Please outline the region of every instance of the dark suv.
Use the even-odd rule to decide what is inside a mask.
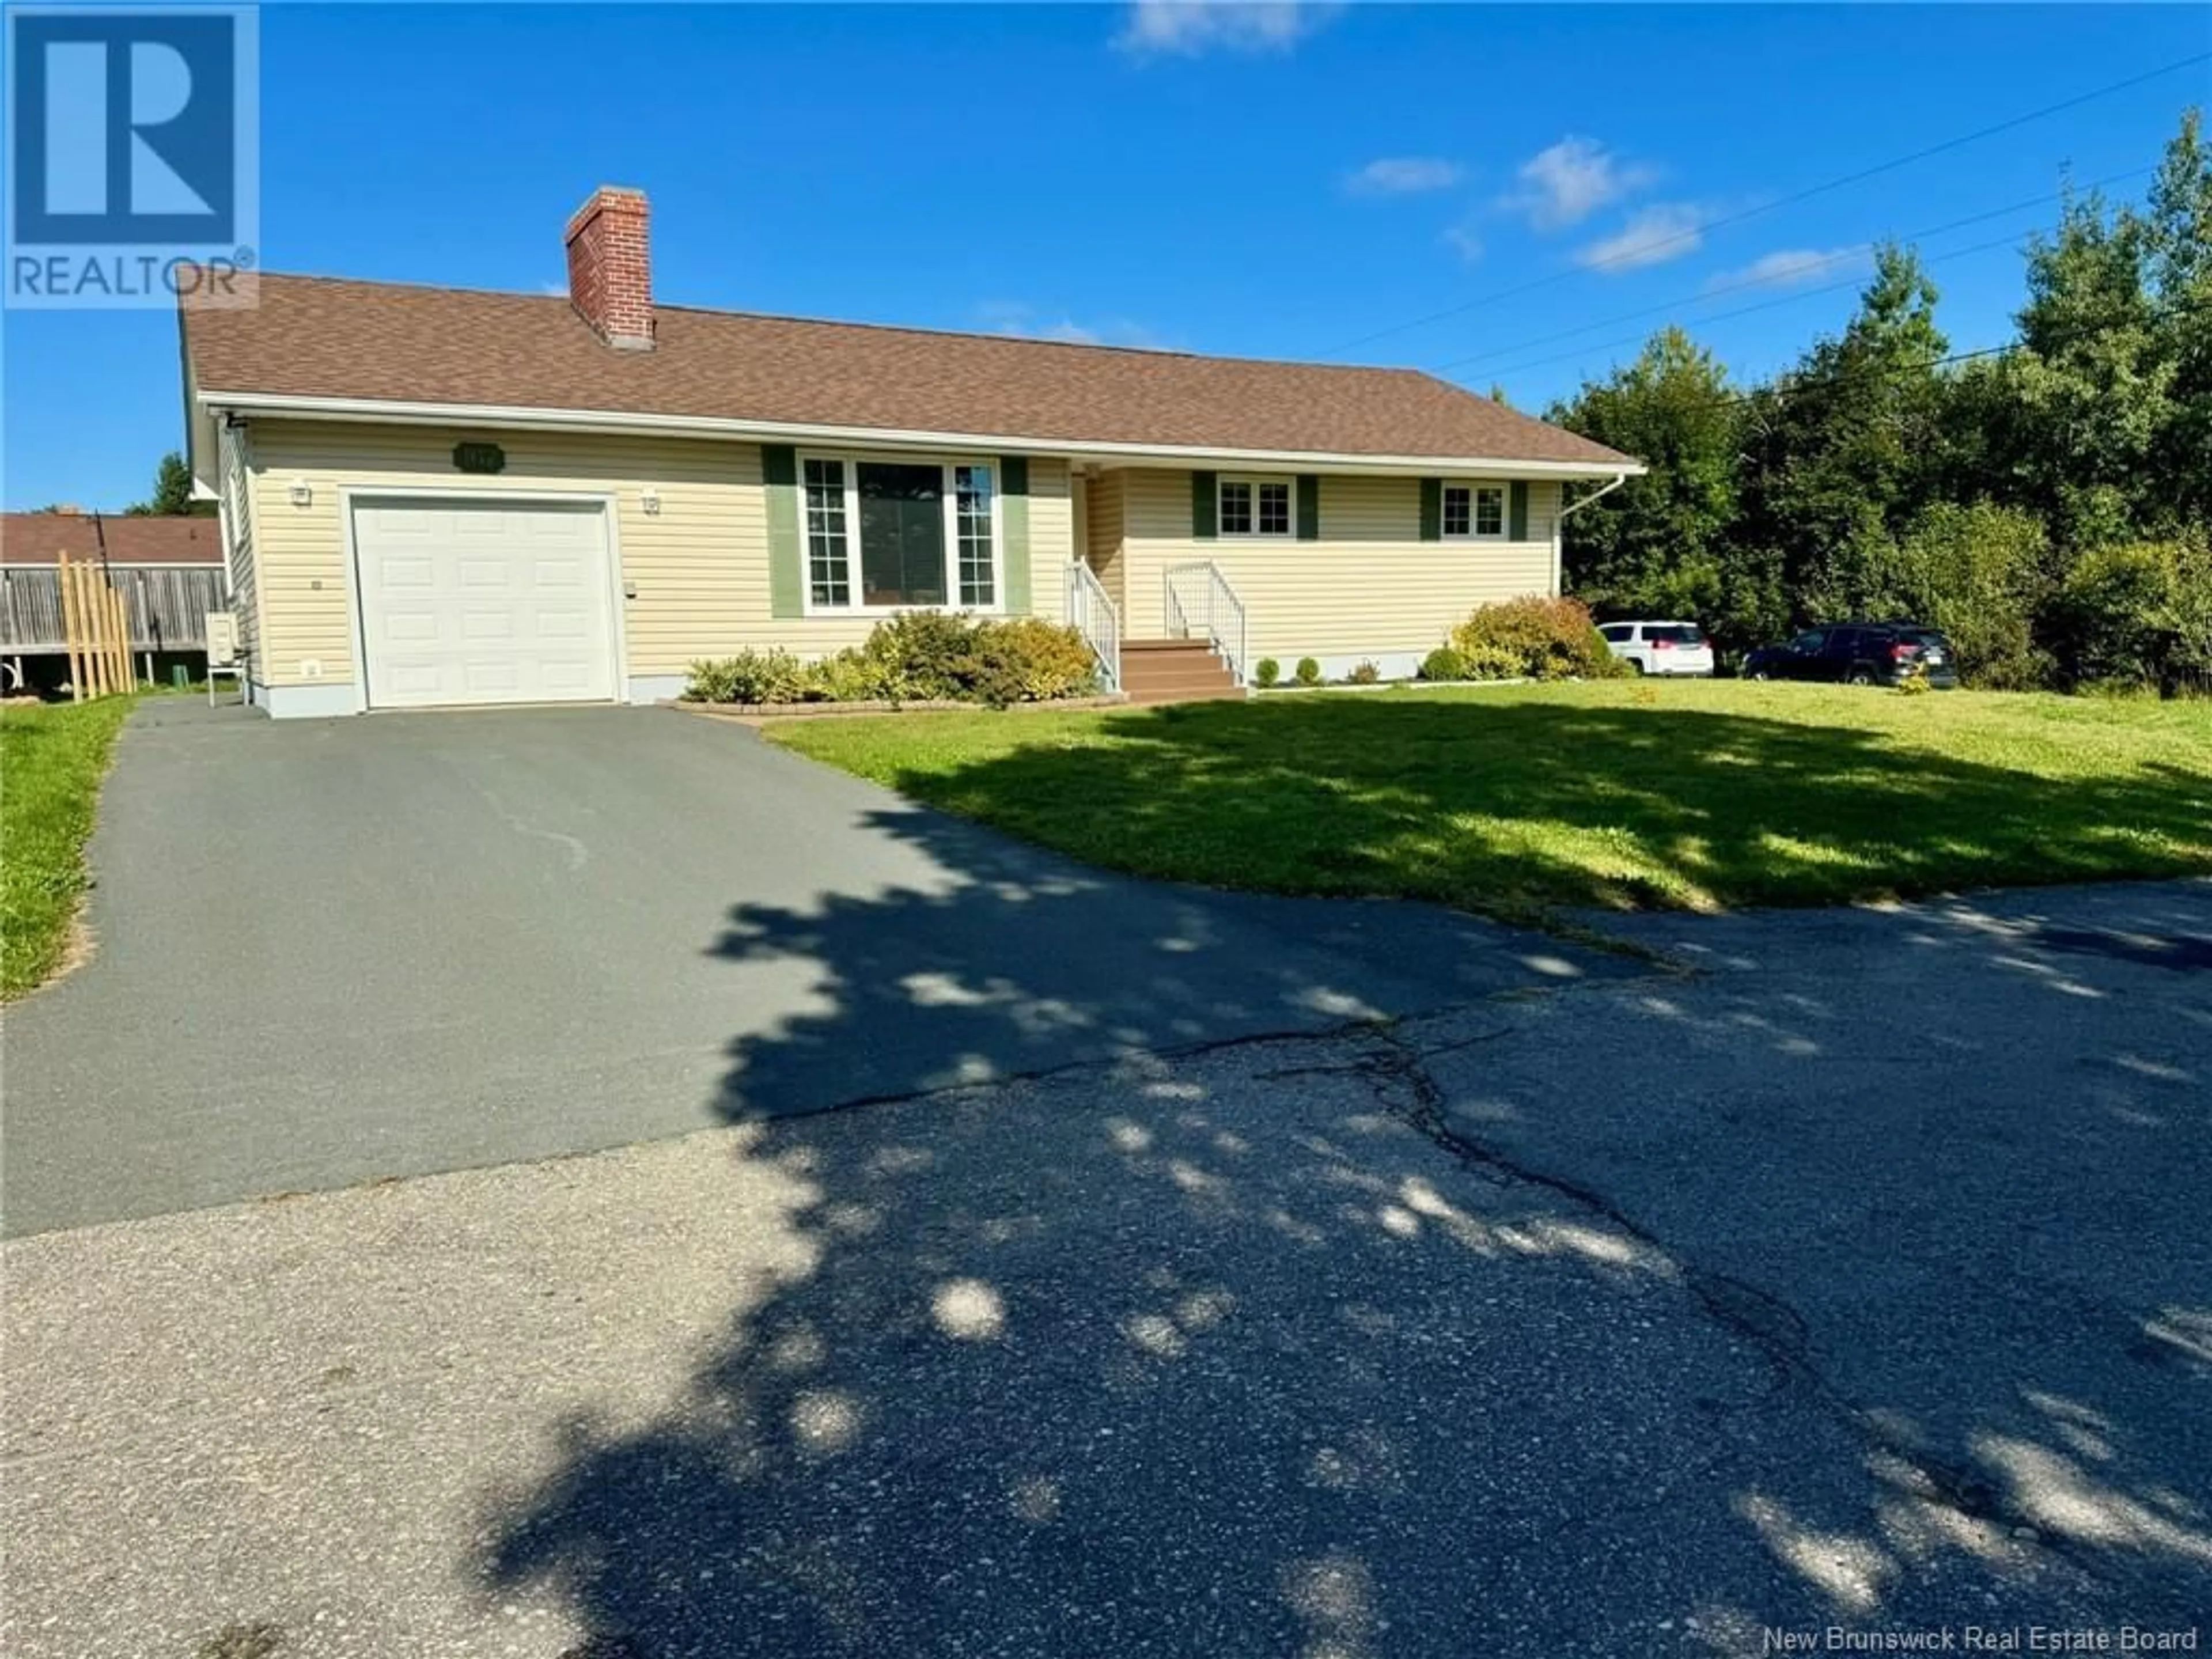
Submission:
[[[1784,644],[1758,647],[1746,657],[1741,672],[1748,679],[1790,679],[1858,684],[1898,684],[1923,667],[1929,686],[1951,690],[1958,684],[1954,654],[1947,639],[1936,629],[1910,623],[1850,623],[1813,628]]]

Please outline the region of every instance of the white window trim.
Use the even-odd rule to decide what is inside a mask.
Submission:
[[[1486,478],[1447,478],[1441,481],[1438,517],[1440,539],[1452,541],[1505,542],[1510,538],[1510,489],[1509,481]],[[1469,490],[1468,530],[1455,532],[1444,528],[1443,495],[1456,488]],[[1499,498],[1498,530],[1483,532],[1480,528],[1474,493],[1486,489],[1497,491]]]
[[[1002,508],[1005,494],[1004,470],[995,455],[923,455],[890,451],[802,450],[797,453],[799,526],[802,566],[802,615],[808,617],[887,617],[914,611],[932,611],[1001,617],[1006,613],[1005,536]],[[868,605],[857,601],[844,605],[817,603],[813,597],[812,547],[807,514],[806,465],[810,461],[841,464],[844,478],[847,586],[855,597],[863,592],[858,466],[865,462],[903,465],[938,463],[943,474],[943,507],[947,602],[940,605]],[[960,556],[956,467],[988,467],[992,476],[991,526],[993,602],[986,606],[960,602]]]
[[[1223,539],[1278,541],[1296,539],[1297,503],[1296,477],[1278,474],[1221,474],[1216,477],[1215,528],[1217,537]],[[1252,486],[1252,529],[1233,532],[1225,528],[1222,506],[1224,487],[1231,484],[1243,484]],[[1281,485],[1288,489],[1288,508],[1285,529],[1279,532],[1260,529],[1259,487],[1263,484]]]

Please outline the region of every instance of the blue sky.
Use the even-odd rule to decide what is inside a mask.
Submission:
[[[1343,7],[1215,9],[1142,6],[482,7],[271,4],[263,9],[263,250],[270,269],[533,291],[560,283],[564,218],[597,182],[638,185],[653,197],[657,292],[674,302],[1263,356],[1328,356],[1436,368],[1534,408],[1635,350],[1626,340],[1680,319],[1747,375],[1768,372],[1849,313],[1857,246],[2052,193],[2068,168],[2081,182],[2150,167],[2188,102],[2212,102],[2212,76],[2203,64],[1809,200],[1714,224],[1840,176],[2212,48],[2212,13],[2201,7]],[[160,454],[181,439],[173,319],[163,313],[11,313],[4,317],[4,502],[15,509],[59,500],[112,508],[143,493]],[[2021,293],[2017,238],[2054,216],[2047,202],[1924,239],[1955,349],[2000,343]],[[1364,339],[1414,319],[1464,306],[1448,319]]]

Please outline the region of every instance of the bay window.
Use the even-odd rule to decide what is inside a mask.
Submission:
[[[999,605],[999,517],[994,468],[989,463],[815,456],[804,458],[802,475],[811,609],[878,611],[945,605],[989,611]]]

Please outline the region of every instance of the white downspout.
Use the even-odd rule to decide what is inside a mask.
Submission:
[[[1613,477],[1592,493],[1571,502],[1563,504],[1557,516],[1559,520],[1589,505],[1625,483],[1628,475],[1620,474]]]

